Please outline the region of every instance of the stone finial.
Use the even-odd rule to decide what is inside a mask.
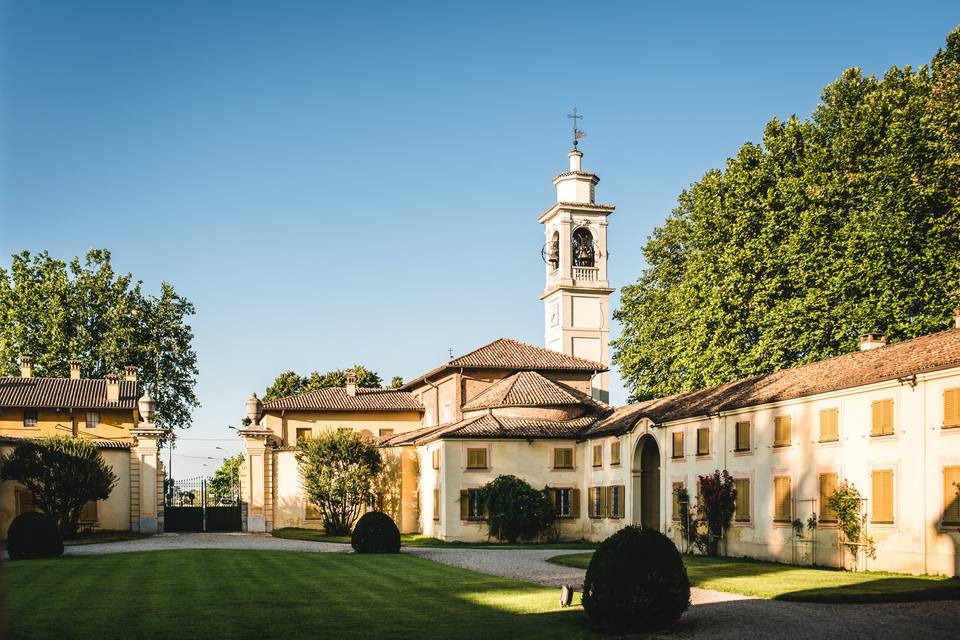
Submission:
[[[145,390],[143,396],[138,401],[138,408],[142,421],[148,423],[153,423],[156,412],[156,400],[151,397],[148,391]]]
[[[255,392],[251,396],[246,402],[247,417],[253,425],[259,425],[262,416],[263,404],[257,396]]]

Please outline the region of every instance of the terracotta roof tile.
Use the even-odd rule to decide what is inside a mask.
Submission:
[[[469,418],[416,440],[418,445],[438,438],[473,439],[525,439],[529,438],[544,439],[576,439],[584,429],[595,422],[599,416],[592,414],[570,420],[520,419],[496,417],[488,413],[478,417]]]
[[[99,409],[134,409],[137,405],[138,393],[136,381],[120,380],[119,402],[107,402],[106,379],[80,379],[37,377],[24,378],[20,377],[0,377],[0,407]]]
[[[618,408],[612,415],[592,427],[586,435],[600,435],[628,430],[640,418],[647,417],[656,423],[660,423],[792,399],[912,376],[916,374],[946,369],[960,366],[960,329],[951,329],[867,351],[856,352],[772,373]]]
[[[102,449],[132,449],[133,443],[129,441],[117,440],[90,440],[96,447]],[[0,444],[16,444],[20,442],[36,440],[39,438],[27,438],[8,436],[0,436]]]
[[[269,401],[264,403],[264,410],[316,410],[341,411],[423,411],[423,405],[409,392],[391,389],[369,388],[359,387],[355,396],[348,395],[344,387],[327,387]]]
[[[464,405],[464,411],[501,407],[564,406],[585,404],[595,406],[599,404],[586,394],[566,385],[553,381],[534,371],[521,371],[495,383]]]

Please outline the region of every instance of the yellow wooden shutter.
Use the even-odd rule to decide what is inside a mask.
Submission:
[[[943,511],[942,522],[946,525],[960,525],[960,495],[958,495],[960,480],[960,466],[943,467]]]
[[[432,453],[432,465],[433,469],[440,469],[440,449],[435,449]]]
[[[710,453],[709,434],[709,427],[705,427],[697,429],[697,455],[706,455]]]
[[[750,429],[751,423],[748,421],[742,421],[736,423],[735,431],[736,439],[735,447],[737,451],[748,451],[750,448]]]
[[[740,522],[750,522],[750,482],[748,478],[735,478],[735,488],[737,492],[735,506],[735,521]]]
[[[611,443],[611,465],[619,465],[621,461],[620,460],[620,444],[619,440],[618,440]]]
[[[775,419],[775,437],[774,446],[789,446],[792,441],[792,425],[791,416],[777,416]]]
[[[460,514],[461,520],[468,520],[470,516],[470,498],[468,490],[460,490]]]
[[[580,489],[571,489],[571,504],[570,513],[572,518],[580,518]]]
[[[27,489],[18,488],[15,490],[16,514],[18,515],[36,510],[33,494]]]
[[[672,485],[672,507],[673,509],[672,518],[675,522],[680,520],[680,503],[678,494],[678,490],[683,487],[683,482],[674,482]]]
[[[820,421],[820,427],[819,442],[829,442],[838,440],[838,409],[832,408],[830,409],[822,410],[819,415]]]
[[[943,427],[955,427],[960,426],[960,388],[945,389],[943,394],[944,402],[944,406]]]
[[[775,500],[774,519],[777,522],[792,522],[792,506],[791,483],[790,477],[786,476],[778,476],[774,478],[774,496]]]
[[[819,510],[818,519],[822,522],[832,523],[837,521],[836,513],[830,506],[830,499],[836,491],[838,483],[838,473],[824,473],[819,475]]]
[[[893,474],[892,470],[874,470],[871,475],[872,482],[871,509],[871,522],[876,523],[892,523],[894,519],[893,490]]]
[[[593,466],[598,467],[602,466],[602,444],[594,444],[593,447]]]
[[[89,523],[94,523],[98,521],[98,512],[97,501],[87,501],[82,507],[79,519],[80,522]]]
[[[600,511],[599,516],[602,518],[609,517],[610,502],[609,493],[609,487],[602,487],[600,490]]]
[[[872,410],[872,418],[871,435],[876,436],[894,434],[893,421],[893,399],[887,399],[873,402],[871,406]]]
[[[673,442],[672,457],[677,458],[683,457],[684,453],[683,448],[683,431],[677,431],[672,434]]]

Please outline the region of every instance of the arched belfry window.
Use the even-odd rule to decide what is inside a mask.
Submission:
[[[593,240],[593,236],[587,228],[581,227],[573,231],[572,240],[573,265],[579,267],[595,267],[595,256]]]
[[[559,266],[560,257],[559,252],[559,233],[555,230],[549,244],[547,253],[548,255],[547,260],[551,268],[555,271]]]

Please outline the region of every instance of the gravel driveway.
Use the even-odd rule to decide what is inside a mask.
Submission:
[[[888,638],[921,637],[925,640],[960,637],[960,601],[850,605],[834,605],[786,602],[749,598],[738,595],[694,588],[692,592],[693,606],[670,632],[648,636],[654,638],[703,639],[741,639],[764,638],[791,640],[831,637],[877,640]],[[576,551],[529,549],[472,549],[407,547],[404,552],[424,558],[489,574],[552,586],[571,584],[580,589],[585,571],[546,563],[547,558]],[[321,552],[349,552],[350,545],[282,539],[266,535],[208,533],[204,534],[162,534],[148,538],[121,542],[71,546],[66,548],[66,555],[88,555],[169,549],[206,548],[255,549]]]

